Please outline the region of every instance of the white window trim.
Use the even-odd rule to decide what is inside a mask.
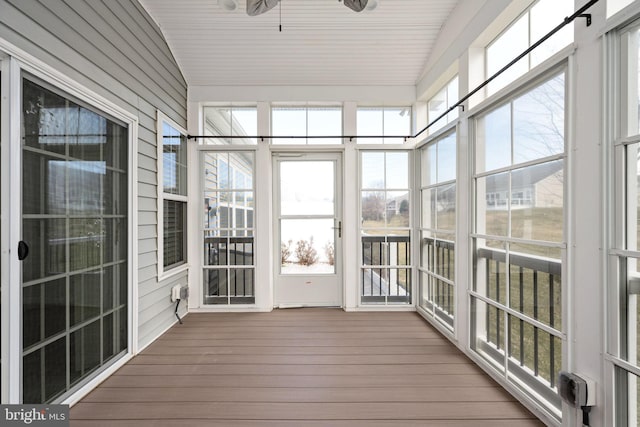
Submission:
[[[417,255],[415,251],[416,232],[414,227],[415,215],[415,184],[413,178],[415,171],[414,167],[415,149],[401,144],[378,144],[370,146],[355,145],[357,158],[358,187],[357,206],[356,214],[358,218],[357,234],[356,239],[358,247],[357,258],[357,264],[358,284],[362,283],[363,271],[365,267],[362,262],[363,254],[362,244],[363,230],[361,219],[362,207],[362,191],[374,191],[379,189],[363,189],[362,183],[363,153],[374,152],[386,153],[396,151],[408,153],[408,161],[407,166],[409,175],[408,190],[410,206],[409,211],[409,227],[385,227],[379,229],[405,230],[409,231],[409,248],[411,260],[410,264],[405,267],[410,270],[411,286],[411,300],[407,303],[397,303],[385,301],[384,303],[362,303],[361,286],[355,286],[356,304],[356,309],[372,311],[380,310],[385,311],[391,310],[408,311],[416,311],[417,297]],[[404,191],[404,189],[389,188],[385,187],[379,191]],[[403,268],[406,266],[385,266],[392,268]],[[386,155],[385,157],[385,169],[386,167]]]
[[[185,263],[166,269],[163,264],[164,256],[164,229],[163,225],[164,215],[164,199],[169,200],[183,202],[188,205],[189,186],[187,181],[187,196],[169,194],[164,192],[163,179],[163,123],[167,123],[184,135],[189,135],[185,129],[159,110],[157,110],[157,119],[156,123],[157,127],[157,234],[158,238],[157,257],[158,283],[159,282],[189,270],[190,266],[188,256],[188,247],[189,243],[188,234],[188,226],[185,227],[185,255]],[[185,221],[188,221],[188,212],[185,210]]]
[[[619,12],[615,16],[614,25],[605,35],[606,52],[605,59],[608,63],[605,73],[606,88],[609,92],[605,120],[608,127],[605,134],[608,144],[603,144],[602,158],[603,170],[607,171],[605,181],[605,186],[611,201],[602,213],[605,220],[605,234],[608,242],[607,253],[610,258],[604,262],[607,288],[606,293],[607,300],[606,335],[603,351],[606,367],[606,379],[605,420],[612,423],[619,423],[637,418],[637,392],[631,384],[622,385],[618,383],[618,376],[622,374],[640,376],[640,365],[636,362],[637,358],[632,351],[623,358],[622,346],[630,347],[635,351],[635,334],[630,334],[629,325],[635,322],[628,317],[636,316],[634,308],[626,310],[621,307],[621,300],[625,298],[630,306],[637,305],[638,295],[631,295],[626,288],[636,276],[627,265],[623,273],[621,267],[626,258],[638,258],[640,254],[637,248],[630,248],[625,242],[628,237],[629,229],[628,224],[633,222],[637,206],[628,203],[629,194],[626,183],[636,178],[627,168],[627,146],[640,143],[640,132],[634,127],[633,132],[629,128],[628,117],[637,114],[637,106],[627,96],[638,82],[629,81],[636,78],[635,58],[628,60],[628,35],[640,28],[639,8],[635,5],[622,9],[630,13]],[[625,400],[629,400],[626,417],[620,420],[619,408]]]
[[[459,208],[458,199],[459,186],[458,177],[458,147],[460,143],[460,137],[457,125],[459,117],[437,131],[436,136],[431,137],[416,148],[414,161],[419,171],[414,175],[417,190],[416,195],[416,226],[417,234],[415,240],[416,268],[416,310],[441,332],[450,339],[455,339],[457,332],[457,318],[460,312],[460,306],[458,302],[458,281],[456,275],[454,280],[449,280],[422,266],[421,241],[423,232],[438,233],[444,234],[448,232],[437,228],[433,229],[424,225],[422,221],[423,217],[422,192],[439,186],[452,184],[456,186],[456,224],[450,234],[454,236],[455,251],[454,256],[454,272],[456,272],[458,261],[457,251],[460,245],[457,230],[457,216]],[[448,180],[427,185],[422,185],[422,175],[426,170],[426,165],[422,164],[422,150],[447,138],[455,134],[456,146],[455,154],[456,172],[454,179]],[[454,313],[452,318],[454,324],[450,325],[435,314],[435,304],[432,300],[434,307],[430,310],[421,305],[421,277],[423,273],[427,274],[453,286],[453,297]]]
[[[479,177],[514,169],[532,164],[539,164],[563,158],[565,174],[571,177],[573,137],[571,130],[572,84],[573,54],[575,50],[575,44],[571,44],[518,78],[483,101],[469,112],[469,121],[475,124],[479,117],[513,100],[562,71],[565,76],[565,149],[563,153],[529,162],[510,165],[506,167],[477,173],[476,156],[477,152],[475,130],[469,141],[471,149],[471,177],[472,181]],[[571,371],[573,361],[568,359],[572,348],[571,338],[573,331],[568,318],[572,315],[568,299],[571,292],[571,244],[572,238],[569,223],[569,217],[573,208],[573,183],[570,177],[564,184],[564,193],[565,209],[563,219],[566,230],[562,242],[553,242],[535,241],[505,237],[500,238],[503,242],[533,244],[540,246],[561,248],[562,278],[562,293],[561,306],[562,325],[551,334],[563,339],[561,352],[562,356],[562,365],[559,369]],[[519,398],[521,402],[545,421],[559,426],[563,415],[562,406],[558,409],[549,404],[524,382],[525,387],[515,387],[507,378],[507,371],[501,372],[495,369],[490,361],[477,350],[472,348],[471,339],[474,335],[473,326],[474,322],[471,317],[468,339],[468,356],[479,366],[507,390]],[[470,285],[466,291],[468,301],[473,299],[496,307],[502,306],[473,290],[473,283],[470,278]],[[499,309],[520,318],[548,333],[553,332],[545,325],[525,318],[522,314],[504,307]],[[470,242],[478,238],[487,239],[496,237],[477,233],[475,214],[471,214],[473,223],[469,237]],[[477,210],[477,196],[475,188],[471,188],[473,212]],[[505,357],[505,362],[510,358]]]
[[[453,103],[457,103],[460,99],[454,100],[450,100],[448,96],[448,90],[450,85],[457,79],[458,81],[458,95],[460,92],[460,78],[459,73],[456,72],[453,76],[448,79],[445,83],[436,90],[426,102],[427,106],[426,110],[427,118],[427,124],[429,124],[438,117],[430,117],[429,111],[429,105],[437,95],[444,91],[446,100],[445,103],[445,111],[451,107]],[[440,127],[436,126],[435,128],[429,128],[427,132],[429,136],[433,136],[438,135],[439,138],[441,134],[448,133],[451,129],[451,124],[457,122],[461,116],[459,111],[457,116],[449,121],[449,115],[453,113],[454,109],[445,116],[440,119],[442,121]],[[459,94],[458,98],[460,98]]]
[[[357,114],[360,109],[371,109],[369,110],[378,109],[382,114],[382,143],[373,143],[367,142],[367,138],[362,139],[365,142],[358,142],[356,137],[355,143],[358,145],[359,149],[379,149],[382,147],[393,147],[393,146],[406,148],[408,147],[412,148],[415,144],[412,138],[407,138],[401,143],[396,143],[384,142],[388,139],[393,139],[392,137],[397,135],[392,135],[386,136],[386,132],[384,126],[384,115],[388,109],[395,109],[400,108],[408,110],[409,118],[410,122],[408,131],[406,136],[412,136],[415,132],[413,131],[414,127],[414,107],[411,105],[372,105],[362,104],[356,106],[356,130],[357,128]],[[358,134],[357,130],[354,134]]]
[[[271,131],[270,135],[273,136],[273,113],[274,109],[296,108],[305,110],[305,143],[300,143],[294,142],[302,140],[302,134],[296,139],[286,140],[286,143],[273,143],[282,139],[275,136],[269,142],[269,146],[288,147],[311,147],[316,149],[341,147],[345,147],[345,138],[339,143],[322,143],[324,144],[309,143],[309,136],[314,137],[317,135],[309,135],[309,110],[320,109],[325,108],[329,109],[334,108],[340,110],[341,116],[340,124],[341,126],[341,134],[344,135],[344,106],[340,103],[305,103],[301,104],[291,103],[271,103],[269,112],[270,127]],[[333,135],[330,135],[325,137],[330,140]]]

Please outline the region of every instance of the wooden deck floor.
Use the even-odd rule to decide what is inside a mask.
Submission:
[[[120,426],[157,427],[190,426],[266,426],[270,427],[319,426],[353,427],[412,426],[540,426],[539,421],[415,313],[349,313],[336,309],[290,309],[264,313],[194,314],[185,317],[184,324],[175,326],[71,409],[71,427]]]

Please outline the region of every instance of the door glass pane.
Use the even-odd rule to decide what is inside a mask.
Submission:
[[[334,253],[335,241],[334,218],[327,219],[282,219],[281,224],[281,274],[331,274],[335,273]]]
[[[123,351],[127,344],[128,278],[127,269],[127,128],[114,121],[24,78],[23,83],[23,163],[22,238],[30,248],[29,255],[22,263],[23,403],[45,403],[64,395],[73,385],[86,379]]]
[[[334,163],[330,161],[288,161],[280,163],[280,179],[281,215],[334,215],[335,205],[334,195],[335,191],[334,176]]]

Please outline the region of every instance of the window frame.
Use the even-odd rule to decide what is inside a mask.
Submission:
[[[432,96],[427,100],[426,107],[426,114],[427,124],[429,124],[443,113],[438,114],[435,118],[430,116],[430,105],[440,94],[444,93],[445,105],[443,112],[449,109],[453,104],[458,102],[460,98],[460,82],[459,75],[457,72]],[[454,110],[448,113],[427,130],[429,135],[434,135],[448,132],[449,126],[450,124],[456,122],[460,116],[459,110]],[[453,100],[449,99],[450,92],[452,87],[455,87],[458,99]]]
[[[344,106],[339,103],[329,103],[325,105],[319,104],[306,104],[302,105],[290,104],[281,104],[275,103],[270,105],[269,113],[271,137],[269,144],[272,146],[329,147],[341,147],[345,145],[344,134]],[[305,135],[280,135],[283,136],[295,136],[298,138],[281,138],[273,133],[273,115],[274,111],[279,109],[299,109],[305,111]],[[340,111],[340,130],[339,135],[309,135],[309,110],[321,110],[323,109],[334,109]],[[337,136],[341,137],[339,143],[329,143],[325,142],[317,143],[310,142],[309,137],[314,137],[310,140],[319,139],[332,139]],[[301,141],[304,140],[304,143],[295,141]]]
[[[163,130],[164,124],[168,125],[185,137],[184,142],[185,158],[186,170],[185,177],[189,176],[188,163],[188,146],[187,131],[159,110],[157,110],[157,225],[157,234],[158,238],[157,257],[158,282],[188,270],[190,266],[188,256],[188,206],[189,184],[187,178],[185,182],[185,195],[168,193],[164,189],[164,158],[163,141],[164,137]],[[164,244],[165,240],[164,221],[164,201],[177,202],[181,204],[183,211],[183,231],[184,237],[182,243],[183,247],[184,261],[167,266],[164,265]]]
[[[490,74],[489,71],[488,51],[495,43],[501,40],[504,35],[522,19],[526,20],[526,32],[527,44],[524,49],[513,52],[509,56],[509,60],[515,57],[538,40],[532,40],[532,21],[531,12],[542,0],[536,0],[516,16],[494,37],[485,45],[483,51],[484,59],[483,64],[486,80],[508,63],[509,61],[500,66]],[[572,45],[576,41],[572,31],[567,28],[573,29],[573,23],[570,23],[564,30],[572,33],[572,40],[566,45],[558,49],[554,53],[550,54],[538,62],[533,65],[532,58],[532,51],[514,65],[522,64],[526,64],[526,69],[520,74],[503,83],[499,80],[505,75],[502,74],[494,81],[487,85],[484,89],[485,99],[502,92],[507,88],[508,92],[511,92],[512,84],[520,80],[530,72]],[[564,14],[558,15],[558,20],[564,19]],[[500,82],[500,86],[495,84]]]
[[[373,148],[357,146],[358,171],[357,212],[359,225],[357,237],[358,251],[358,283],[356,287],[358,307],[398,307],[415,306],[416,297],[415,286],[415,255],[413,245],[415,232],[413,227],[414,223],[415,205],[414,189],[415,185],[413,178],[414,168],[414,150],[402,145],[386,145],[378,144]],[[384,227],[363,227],[362,216],[362,193],[379,191],[384,192],[386,201],[386,194],[406,190],[386,186],[386,171],[385,175],[385,185],[381,188],[373,188],[363,187],[362,177],[364,153],[382,153],[386,156],[384,162],[385,171],[387,166],[386,154],[396,152],[407,154],[408,192],[409,205],[408,214],[409,225],[405,227],[398,227],[388,226],[386,218]],[[409,258],[409,263],[405,265],[369,265],[363,263],[363,247],[362,240],[364,230],[378,230],[391,231],[396,230],[407,231],[407,254]],[[409,289],[409,301],[390,302],[388,296],[385,296],[384,302],[363,302],[362,286],[364,275],[364,270],[369,269],[376,270],[382,268],[393,270],[408,269],[407,278],[410,282]],[[385,238],[384,242],[388,242],[386,238],[394,236],[386,233],[378,235]]]
[[[235,226],[236,218],[235,214],[228,217],[232,223],[217,229],[232,234],[237,230],[241,230],[251,236],[240,236],[240,237],[252,239],[252,259],[250,264],[236,264],[229,262],[222,264],[206,264],[204,250],[199,253],[198,279],[199,299],[201,306],[208,309],[229,309],[256,308],[258,299],[258,287],[256,286],[258,263],[257,249],[258,245],[257,226],[258,217],[256,213],[258,209],[256,200],[257,194],[256,187],[257,181],[256,170],[258,155],[258,146],[254,145],[239,146],[221,145],[197,146],[199,170],[198,200],[199,212],[203,212],[206,208],[204,195],[208,192],[222,194],[234,195],[238,193],[252,193],[253,201],[252,227],[247,226],[239,228]],[[206,184],[204,163],[206,154],[224,154],[233,155],[249,153],[253,156],[251,187],[239,188],[234,187],[229,184],[227,188],[207,189]],[[237,295],[232,296],[228,291],[226,296],[205,295],[204,271],[224,271],[230,276],[231,271],[251,271],[253,279],[253,302],[247,301],[232,302]],[[207,231],[215,229],[215,227],[206,228],[200,216],[198,229],[199,235],[198,242],[200,242],[199,248],[204,248]],[[228,298],[226,303],[206,302],[206,296],[216,298]],[[228,242],[238,236],[222,236]],[[245,214],[245,219],[248,219],[248,208]],[[245,183],[249,181],[245,175],[244,179]],[[248,298],[244,294],[241,298]],[[227,167],[232,168],[229,164]]]
[[[640,17],[636,14],[635,18],[606,34],[607,60],[606,74],[610,81],[607,87],[609,91],[607,103],[614,108],[607,109],[608,136],[608,189],[611,195],[612,208],[607,211],[610,216],[607,224],[610,235],[608,248],[607,273],[607,307],[609,311],[606,328],[608,337],[605,346],[605,360],[609,363],[610,385],[606,391],[611,392],[613,404],[609,412],[616,425],[628,425],[630,420],[637,419],[640,405],[638,386],[640,382],[640,355],[637,350],[637,342],[640,335],[637,320],[640,314],[638,307],[640,292],[640,249],[637,244],[640,237],[637,221],[640,211],[637,198],[640,193],[640,186],[637,181],[640,171],[636,158],[640,152],[640,121],[638,117],[638,89],[640,82],[638,58],[640,54]],[[629,158],[629,150],[635,150],[635,158]],[[631,334],[631,325],[636,325],[635,334]],[[635,182],[635,187],[628,183]],[[633,189],[637,194],[632,196]],[[629,54],[632,47],[633,53]]]
[[[566,367],[569,362],[567,358],[568,350],[567,330],[568,326],[567,293],[571,290],[568,281],[569,262],[570,258],[568,220],[571,201],[571,185],[568,171],[570,167],[571,136],[569,129],[571,110],[570,98],[571,88],[570,60],[564,59],[553,64],[528,73],[505,87],[509,88],[500,96],[485,103],[470,116],[469,120],[473,122],[470,144],[472,145],[472,186],[471,193],[473,204],[472,231],[469,237],[472,253],[472,280],[467,292],[472,313],[480,311],[479,305],[484,304],[487,314],[490,307],[497,308],[504,319],[502,324],[507,335],[499,340],[507,343],[508,329],[507,319],[520,320],[542,332],[560,339],[561,349],[555,350],[561,354],[561,367],[556,366],[556,374],[555,383],[557,388],[557,371]],[[476,181],[489,176],[512,172],[522,168],[554,162],[563,159],[564,178],[563,183],[563,234],[561,242],[556,242],[512,237],[509,228],[504,236],[489,235],[485,233],[479,233],[477,221],[478,198]],[[478,139],[477,122],[488,114],[505,106],[509,106],[522,96],[527,94],[560,74],[564,74],[564,149],[562,153],[543,156],[530,161],[518,161],[513,158],[513,141],[509,141],[512,152],[507,166],[478,170]],[[561,315],[561,325],[550,326],[512,307],[507,293],[505,303],[490,298],[486,292],[477,291],[477,284],[479,252],[478,240],[490,240],[494,238],[505,244],[529,244],[541,247],[555,248],[560,251],[561,297],[560,303]],[[490,367],[493,373],[503,379],[510,388],[516,388],[523,391],[523,395],[538,405],[558,421],[562,415],[561,405],[556,407],[551,399],[559,400],[557,393],[520,366],[502,347],[496,349],[486,340],[480,339],[481,332],[476,313],[470,318],[469,349],[482,366]],[[512,265],[506,258],[506,268],[510,269]],[[510,183],[507,195],[511,201]],[[513,115],[509,120],[513,123]],[[513,252],[505,250],[505,254]]]
[[[387,105],[383,106],[371,105],[358,105],[356,108],[356,130],[359,126],[358,113],[362,110],[379,111],[382,115],[381,124],[382,122],[382,132],[378,135],[381,135],[380,142],[371,142],[371,138],[362,138],[362,142],[356,137],[356,143],[360,146],[370,145],[373,146],[401,146],[410,143],[410,136],[412,136],[413,122],[413,110],[412,106],[401,106]],[[399,139],[397,138],[391,138],[398,135],[391,135],[387,136],[385,129],[385,115],[387,111],[394,109],[406,110],[409,120],[409,127],[405,136],[405,140],[400,142],[388,142],[388,140]],[[367,134],[361,135],[358,129],[355,134],[362,136],[367,136]],[[368,135],[376,135],[374,132]]]
[[[256,146],[258,143],[257,135],[258,136],[257,128],[258,122],[258,109],[256,105],[202,105],[203,135],[212,135],[212,139],[204,138],[199,140],[197,144],[205,146]],[[241,128],[234,127],[234,112],[239,110],[251,110],[255,111],[256,119],[255,127],[256,127],[255,133],[251,135],[244,135],[246,138],[236,138],[232,139],[218,138],[213,138],[213,136],[225,136],[229,135],[238,136],[244,136],[238,132]],[[207,110],[223,110],[225,109],[229,110],[230,118],[229,129],[225,130],[213,129],[208,125]],[[217,134],[215,131],[219,131]]]
[[[416,148],[416,160],[419,165],[419,173],[416,177],[419,181],[418,187],[419,197],[418,242],[418,253],[417,272],[419,276],[417,280],[418,289],[417,294],[417,309],[438,323],[449,334],[455,334],[456,314],[458,310],[457,297],[458,293],[457,280],[455,276],[456,268],[457,224],[458,205],[457,200],[459,188],[457,167],[458,155],[459,134],[458,129],[454,126],[441,133],[436,137]],[[439,228],[437,221],[437,213],[435,221],[435,229],[428,224],[423,223],[424,218],[423,193],[427,191],[436,190],[447,185],[455,185],[456,195],[454,201],[454,229],[446,230]],[[441,181],[437,179],[439,166],[438,156],[436,150],[436,181],[426,184],[422,174],[431,173],[427,165],[423,164],[423,151],[446,140],[453,135],[455,141],[454,162],[456,169],[452,179],[445,179]],[[445,247],[453,242],[453,267],[449,274],[453,273],[453,279],[446,277],[437,270],[437,253],[431,261],[427,260],[427,265],[423,265],[424,257],[422,243],[428,233],[436,246],[437,242],[443,242]],[[446,312],[433,300],[424,299],[428,304],[422,305],[424,295],[423,288],[423,277],[439,281],[451,287],[450,295],[453,313]],[[446,235],[452,236],[452,242],[441,238]],[[433,269],[429,268],[429,263],[433,263]]]

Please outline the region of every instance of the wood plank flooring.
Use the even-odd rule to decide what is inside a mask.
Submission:
[[[543,424],[415,313],[349,313],[336,309],[310,309],[306,308],[260,313],[189,314],[182,325],[176,325],[71,409],[71,427],[123,426],[158,427],[188,426],[270,427],[325,426],[347,427],[420,426],[539,426]]]

